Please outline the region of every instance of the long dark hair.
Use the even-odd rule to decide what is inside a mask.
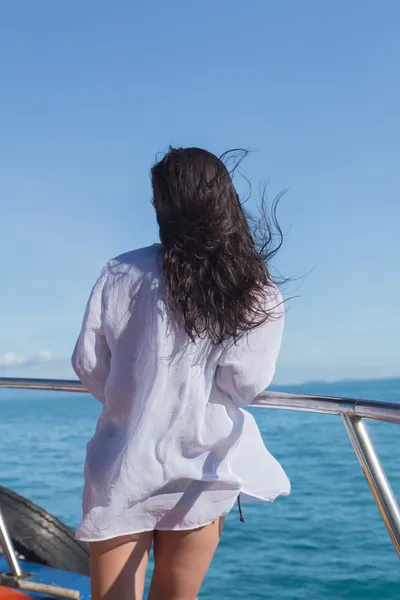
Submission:
[[[163,268],[166,279],[166,302],[193,341],[198,337],[208,336],[214,343],[220,343],[231,336],[236,340],[242,333],[255,327],[271,317],[263,302],[268,288],[275,287],[267,264],[269,259],[279,248],[282,242],[282,233],[276,218],[277,198],[274,204],[271,219],[266,219],[264,209],[260,221],[246,214],[233,184],[231,175],[247,152],[243,151],[230,151],[219,158],[205,150],[197,148],[171,149],[152,169],[153,202],[156,212],[163,252]],[[271,249],[271,242],[278,235],[278,243]],[[272,230],[271,223],[275,226],[276,232]]]

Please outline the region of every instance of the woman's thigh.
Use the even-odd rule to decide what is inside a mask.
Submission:
[[[118,537],[110,540],[90,543],[90,563],[92,586],[92,600],[142,600],[149,553],[153,538],[154,532],[144,532],[136,534]]]
[[[178,531],[154,531],[154,557],[155,565],[148,600],[194,600],[197,596],[221,537],[224,519],[220,518],[208,525],[194,530]]]

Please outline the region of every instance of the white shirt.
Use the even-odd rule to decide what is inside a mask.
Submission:
[[[236,502],[239,492],[242,501],[260,500],[273,501],[278,495],[290,493],[290,483],[282,468],[266,449],[253,416],[243,409],[271,383],[281,340],[284,320],[281,295],[276,287],[268,293],[267,308],[275,310],[275,317],[243,336],[239,342],[214,345],[206,339],[193,343],[165,308],[160,244],[130,252],[110,261],[103,270],[91,293],[72,361],[76,373],[89,392],[104,404],[94,436],[87,447],[83,504],[83,519],[76,536],[85,541],[103,540],[126,534],[155,529],[177,530],[197,528],[227,514]]]

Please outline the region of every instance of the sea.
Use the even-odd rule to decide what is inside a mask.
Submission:
[[[291,480],[291,496],[279,498],[272,504],[243,505],[245,522],[241,524],[236,507],[228,516],[221,542],[199,596],[203,600],[237,599],[246,600],[396,600],[400,598],[400,563],[339,416],[296,412],[254,407],[253,412],[268,448],[282,464]],[[10,390],[0,391],[0,483],[26,496],[75,529],[80,519],[83,464],[86,444],[93,432],[101,405],[88,395]],[[369,381],[348,381],[337,383],[314,383],[274,388],[290,392],[331,395],[400,402],[400,378]],[[400,496],[400,425],[369,421],[368,429],[395,493]]]

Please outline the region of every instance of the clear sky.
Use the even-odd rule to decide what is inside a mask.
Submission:
[[[0,374],[7,376],[72,376],[69,360],[90,288],[105,261],[121,252],[158,241],[148,173],[157,153],[172,145],[198,145],[217,154],[237,146],[253,149],[244,166],[255,188],[267,180],[271,197],[284,188],[290,188],[281,205],[280,218],[286,234],[285,245],[274,265],[286,276],[296,279],[283,291],[301,296],[289,302],[283,347],[276,378],[277,383],[400,375],[400,3],[396,0],[281,0],[226,0],[130,2],[22,0],[0,3],[0,154],[1,250]]]

